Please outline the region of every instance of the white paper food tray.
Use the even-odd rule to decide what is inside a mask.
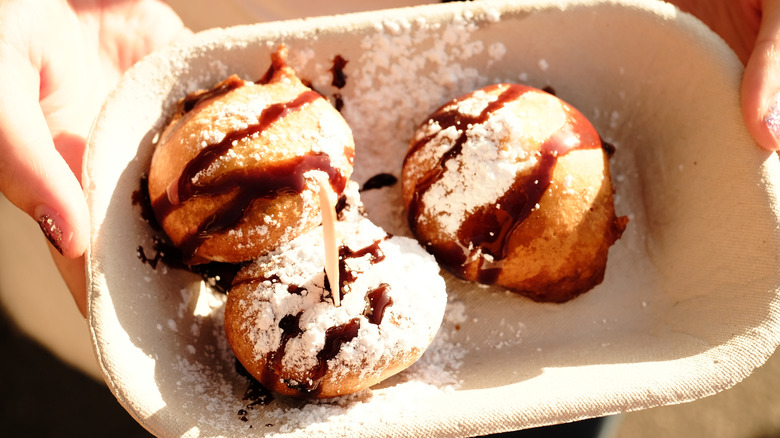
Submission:
[[[128,72],[105,104],[89,140],[84,183],[92,215],[92,240],[88,255],[89,319],[94,345],[107,382],[119,401],[150,431],[160,436],[341,435],[352,432],[364,436],[462,436],[520,429],[693,400],[733,386],[763,363],[779,344],[778,302],[780,239],[777,196],[778,158],[755,145],[743,124],[738,101],[742,66],[726,44],[699,22],[665,3],[629,1],[488,1],[441,5],[205,31],[184,44],[151,55]],[[153,233],[132,201],[150,161],[153,138],[180,97],[235,73],[247,79],[258,79],[268,67],[271,53],[281,41],[289,45],[289,63],[322,94],[343,96],[343,114],[354,130],[357,152],[354,177],[359,183],[382,171],[400,175],[401,161],[415,127],[430,112],[453,97],[494,82],[516,82],[555,89],[557,95],[580,109],[617,150],[611,161],[618,214],[631,218],[625,234],[611,250],[605,282],[585,295],[563,305],[540,304],[496,288],[482,287],[447,277],[451,301],[439,337],[420,362],[377,388],[335,402],[305,403],[278,397],[271,403],[247,409],[247,380],[237,373],[221,327],[224,299],[191,273],[146,265],[138,258],[138,246],[150,251]],[[370,217],[393,233],[405,233],[398,186],[363,193]],[[332,60],[338,54],[346,59],[347,86],[339,90],[330,85]]]

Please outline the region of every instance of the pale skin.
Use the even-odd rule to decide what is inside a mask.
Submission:
[[[745,65],[741,94],[741,109],[748,129],[758,144],[769,150],[777,150],[780,146],[780,105],[775,106],[780,92],[780,0],[675,0],[670,2],[675,4],[683,10],[695,15],[722,37]]]
[[[122,73],[147,53],[187,36],[189,32],[171,9],[160,0],[0,0],[0,192],[38,223],[52,244],[52,254],[82,314],[86,314],[86,284],[84,274],[84,257],[89,237],[89,220],[86,203],[80,183],[85,141],[92,121],[105,97]],[[780,88],[780,0],[676,0],[671,2],[694,14],[722,36],[746,66],[742,89],[742,112],[748,129],[761,147],[772,151],[780,148],[780,110],[772,111]]]
[[[89,221],[86,202],[80,184],[82,158],[90,126],[104,99],[121,74],[143,56],[188,34],[180,19],[165,3],[155,0],[114,1],[108,0],[5,0],[0,3],[0,133],[0,191],[14,204],[48,229],[55,260],[82,314],[86,313],[86,287],[83,256],[88,245]]]

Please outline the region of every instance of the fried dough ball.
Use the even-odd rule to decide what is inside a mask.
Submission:
[[[473,92],[447,103],[432,114],[417,130],[405,159],[402,176],[403,198],[410,226],[417,239],[449,270],[462,279],[503,286],[538,301],[565,302],[592,288],[603,280],[609,248],[622,234],[628,220],[615,214],[608,156],[595,129],[581,113],[552,94],[530,87],[514,84],[496,84]]]
[[[253,259],[313,228],[318,225],[319,205],[315,173],[324,171],[336,193],[341,193],[352,171],[354,144],[350,128],[335,108],[323,97],[303,84],[286,62],[286,48],[282,46],[272,56],[272,64],[265,76],[257,82],[248,82],[232,76],[210,89],[191,94],[178,103],[178,111],[159,137],[150,166],[148,188],[156,218],[174,245],[181,249],[186,263],[195,264],[213,261],[234,263]]]
[[[325,260],[322,228],[317,228],[244,267],[235,278],[226,303],[225,326],[228,342],[244,368],[267,388],[278,393],[300,398],[326,398],[353,393],[369,387],[405,369],[420,357],[432,341],[442,321],[447,300],[445,285],[436,262],[414,239],[389,235],[367,219],[360,217],[354,220],[336,222],[336,231],[343,239],[340,249],[340,288],[332,288],[324,270]],[[339,306],[335,305],[334,290],[341,295]]]

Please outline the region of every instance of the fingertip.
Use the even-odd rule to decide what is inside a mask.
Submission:
[[[88,246],[90,225],[88,209],[83,190],[76,176],[68,165],[51,144],[45,147],[26,146],[20,142],[8,141],[0,134],[0,190],[9,201],[26,213],[37,222],[44,235],[58,252],[68,258],[76,258],[84,254]]]
[[[759,146],[768,150],[780,150],[780,75],[780,57],[757,47],[749,59],[744,72],[741,94],[742,102],[742,112],[746,126]]]
[[[757,129],[761,130],[764,129],[769,132],[770,139],[759,141],[760,136],[761,134],[754,135],[761,146],[770,150],[776,150],[780,149],[780,93],[775,93],[770,101],[762,119],[761,124]]]
[[[88,217],[77,217],[84,215],[72,212],[67,216],[60,210],[44,204],[36,206],[32,215],[40,227],[43,234],[55,250],[65,257],[72,259],[82,256],[86,251],[88,244],[88,232],[85,228],[84,224],[88,224]],[[74,220],[74,216],[79,218]]]
[[[58,252],[68,258],[77,258],[85,253],[89,241],[90,219],[85,195],[76,175],[71,171],[71,167],[56,151],[50,140],[28,144],[18,141],[9,141],[0,134],[0,191],[15,205],[37,222],[43,234]]]
[[[741,92],[742,102],[742,110],[747,128],[760,146],[768,150],[780,150],[780,8],[777,2],[764,2],[760,29],[754,46],[745,66]]]
[[[78,258],[86,252],[89,243],[90,221],[86,200],[82,189],[76,178],[70,171],[67,164],[63,161],[51,163],[58,159],[55,151],[51,161],[41,160],[26,169],[20,169],[17,163],[4,163],[0,157],[0,166],[18,166],[10,177],[14,180],[9,183],[5,175],[0,175],[0,191],[14,204],[37,222],[43,234],[58,252],[68,258]],[[33,173],[30,168],[40,170]]]

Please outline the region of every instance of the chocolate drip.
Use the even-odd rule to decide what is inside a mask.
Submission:
[[[613,144],[606,141],[602,138],[600,140],[602,144],[602,148],[605,152],[606,153],[608,158],[612,158],[616,151],[616,147]]]
[[[152,269],[156,269],[160,263],[171,269],[185,270],[201,276],[204,281],[218,292],[225,293],[230,289],[234,278],[243,265],[217,262],[211,262],[194,266],[186,265],[182,260],[182,255],[180,250],[167,240],[157,236],[152,236],[153,243],[151,251],[146,250],[143,245],[138,245],[136,249],[136,255],[141,262],[149,265]],[[154,255],[150,256],[152,250]]]
[[[226,181],[210,182],[204,185],[193,183],[193,180],[197,174],[207,169],[217,160],[233,148],[234,143],[265,131],[271,125],[292,112],[298,111],[304,106],[322,97],[317,93],[308,89],[292,101],[273,104],[263,109],[257,119],[257,123],[249,126],[244,129],[228,133],[221,142],[205,147],[191,160],[187,163],[178,179],[173,183],[171,188],[177,192],[168,194],[173,197],[172,204],[175,206],[192,198],[205,194],[210,195],[226,193],[233,188]]]
[[[440,246],[428,245],[428,250],[435,254],[440,263],[452,271],[461,273],[472,254],[478,250],[489,258],[481,257],[478,278],[481,283],[494,283],[501,271],[502,260],[507,256],[507,244],[512,234],[537,206],[550,184],[558,158],[575,149],[595,149],[601,147],[600,138],[585,117],[571,107],[565,106],[568,123],[543,142],[535,168],[527,176],[519,175],[503,196],[490,205],[485,205],[465,218],[457,234],[457,241],[455,245]],[[442,130],[452,126],[457,127],[460,134],[450,149],[443,154],[436,167],[418,181],[408,212],[408,221],[413,232],[417,235],[416,224],[424,208],[422,198],[426,191],[443,177],[448,162],[460,156],[464,145],[468,138],[466,130],[467,126],[485,123],[493,113],[532,88],[510,84],[497,98],[486,106],[481,113],[475,116],[466,115],[459,112],[457,103],[446,105],[432,115],[431,120],[440,125]],[[435,134],[416,141],[410,147],[405,160],[432,140]],[[489,92],[503,85],[495,85],[485,89]]]
[[[324,347],[316,354],[317,364],[307,373],[310,377],[304,382],[288,380],[283,381],[287,386],[298,391],[305,396],[316,396],[322,391],[321,384],[328,370],[328,361],[336,357],[344,344],[349,342],[357,336],[360,326],[360,320],[356,318],[344,324],[326,329]],[[279,327],[282,331],[279,348],[266,356],[266,371],[262,375],[258,385],[250,378],[250,385],[245,396],[245,400],[251,397],[258,400],[258,404],[265,404],[272,400],[272,396],[266,393],[265,388],[274,387],[277,376],[281,374],[283,359],[288,342],[303,333],[299,327],[302,312],[295,315],[286,315],[279,321]],[[245,416],[246,412],[239,411],[239,415]],[[248,408],[255,406],[251,404]]]
[[[324,347],[316,354],[317,364],[306,373],[308,377],[305,381],[285,379],[284,384],[306,397],[316,397],[322,390],[321,384],[328,371],[328,362],[337,356],[343,345],[357,337],[360,326],[360,318],[353,318],[348,323],[326,329]],[[295,315],[286,315],[279,321],[279,327],[282,331],[280,344],[278,348],[266,356],[267,372],[263,373],[261,383],[267,387],[273,387],[276,379],[281,374],[282,368],[281,362],[288,342],[303,333],[299,325],[302,312]],[[345,246],[340,247],[339,255],[340,275],[343,285],[356,281],[357,273],[347,269],[345,261],[350,258],[358,258],[368,256],[371,263],[377,263],[386,258],[379,246],[386,237],[358,250],[352,250]],[[390,285],[383,283],[366,295],[367,306],[363,313],[371,324],[380,324],[387,307],[394,304],[389,294]],[[234,283],[234,288],[238,285],[264,281],[279,282],[280,278],[275,275],[247,279]],[[304,290],[299,285],[288,285],[288,292],[293,293]],[[329,288],[326,278],[326,290]]]
[[[286,59],[287,53],[286,47],[280,46],[278,50],[271,54],[271,64],[265,73],[262,77],[255,81],[256,84],[264,85],[270,83],[273,79],[277,72],[287,67]]]
[[[241,421],[248,421],[248,410],[252,410],[257,406],[264,406],[270,404],[274,399],[273,393],[265,387],[251,375],[237,359],[235,361],[235,369],[238,374],[243,377],[246,378],[249,384],[242,398],[247,403],[244,408],[239,409],[237,413]]]
[[[327,294],[323,294],[321,298],[321,302],[331,302],[335,303],[335,300],[333,298],[333,289],[331,284],[331,280],[326,271],[323,269],[324,275],[325,273],[324,280],[324,289]],[[339,300],[342,300],[344,296],[343,290],[339,289]]]
[[[177,111],[180,114],[184,114],[192,110],[200,103],[217,97],[225,94],[242,86],[245,82],[236,75],[232,75],[209,90],[202,90],[189,94],[178,102]]]
[[[357,336],[360,326],[360,320],[356,318],[342,325],[328,328],[325,334],[325,342],[323,348],[316,356],[318,363],[311,371],[311,376],[308,384],[300,384],[296,385],[296,389],[309,396],[317,396],[322,390],[321,384],[328,370],[328,361],[336,357],[344,344],[348,343]]]
[[[328,328],[325,333],[325,340],[323,348],[316,354],[317,364],[307,372],[309,378],[304,381],[285,379],[284,382],[288,388],[298,391],[302,396],[309,397],[315,397],[321,393],[322,389],[322,382],[329,369],[328,362],[337,356],[343,345],[349,342],[357,336],[360,326],[360,320],[355,318],[346,323],[338,326]]]
[[[366,295],[368,305],[364,313],[370,323],[378,325],[381,324],[386,307],[387,307],[393,304],[392,296],[391,298],[388,293],[390,289],[389,284],[383,283]]]
[[[385,239],[381,239],[374,242],[368,246],[355,251],[346,246],[341,246],[339,249],[339,268],[340,288],[343,297],[343,290],[344,286],[354,282],[357,278],[357,273],[347,269],[346,260],[352,258],[360,258],[369,255],[371,264],[374,264],[382,261],[385,257],[379,245]]]
[[[380,243],[391,236],[387,234],[385,238],[375,241],[370,245],[357,250],[353,250],[346,246],[339,247],[339,274],[341,286],[340,288],[341,298],[345,295],[343,291],[344,286],[356,281],[358,273],[348,269],[346,265],[346,260],[352,258],[358,258],[369,256],[369,260],[371,264],[375,264],[384,260],[385,256],[380,247]],[[249,284],[255,284],[264,282],[279,283],[281,282],[280,276],[275,275],[245,278],[232,283],[233,288]],[[368,294],[367,299],[372,300],[379,299],[379,301],[385,300],[377,297],[369,299],[368,295],[376,292],[377,294],[386,293],[391,287],[386,284],[382,284],[376,289]],[[300,285],[290,284],[287,287],[288,292],[292,294],[301,295],[306,289]],[[326,274],[325,278],[324,289],[332,294],[332,289]],[[383,292],[377,292],[378,289],[383,289]],[[383,304],[382,308],[390,304]]]
[[[373,264],[383,261],[385,257],[379,246],[383,238],[366,247],[356,250],[352,250],[346,246],[341,246],[339,249],[339,298],[343,300],[344,294],[344,287],[356,281],[358,273],[348,269],[346,265],[346,260],[350,258],[359,258],[368,255],[370,256],[370,262]],[[332,295],[334,290],[326,273],[325,280],[324,289]],[[323,299],[327,298],[323,295]]]
[[[341,112],[344,106],[344,101],[343,96],[339,93],[334,93],[332,96],[332,100],[331,102],[335,109],[339,112]]]
[[[139,188],[133,192],[131,200],[133,205],[141,209],[141,217],[150,227],[156,231],[163,230],[159,223],[158,223],[153,210],[148,187],[148,174],[143,174],[140,179],[139,184]]]
[[[281,363],[284,356],[287,344],[293,338],[300,335],[302,331],[299,326],[300,318],[303,312],[293,315],[286,315],[279,321],[279,328],[282,330],[280,344],[276,351],[269,353],[266,358],[266,366],[269,371],[262,374],[261,384],[266,387],[273,387],[274,383],[273,379],[278,375],[278,372],[282,367]]]
[[[234,278],[238,272],[243,266],[243,264],[238,264],[215,262],[210,262],[204,264],[188,267],[189,270],[201,276],[207,283],[218,291],[226,294],[230,288]]]
[[[274,274],[275,275],[250,278],[246,278],[242,280],[238,281],[234,281],[232,284],[232,288],[234,288],[245,285],[252,284],[267,282],[274,283],[274,284],[281,283],[282,281],[279,276]],[[291,284],[287,286],[287,291],[291,294],[298,295],[302,295],[306,288],[297,285]]]
[[[154,247],[155,255],[152,257],[148,256],[143,246],[137,246],[137,256],[142,263],[147,264],[153,269],[156,269],[158,264],[163,260],[166,255],[163,249],[158,247],[157,244],[158,240],[156,238],[154,241]]]
[[[360,190],[360,192],[392,186],[396,184],[398,180],[396,176],[388,173],[380,173],[370,178],[365,182]]]
[[[213,180],[202,183],[194,182],[194,177],[230,150],[235,142],[264,131],[272,124],[288,114],[321,97],[316,92],[308,90],[292,101],[271,105],[262,111],[256,124],[228,134],[221,142],[205,147],[185,167],[180,177],[171,185],[167,196],[163,195],[154,201],[153,208],[160,223],[183,203],[188,200],[202,196],[214,196],[232,193],[232,197],[214,212],[178,244],[187,262],[197,262],[194,256],[198,248],[207,238],[237,225],[243,218],[249,205],[258,198],[271,199],[282,193],[301,193],[305,186],[304,174],[311,170],[321,170],[328,173],[331,185],[337,193],[341,193],[346,185],[346,178],[331,164],[330,157],[323,153],[311,153],[279,161],[268,167],[243,169],[223,174]]]
[[[140,208],[142,219],[148,223],[152,229],[159,233],[152,236],[152,245],[151,250],[141,245],[137,245],[137,257],[142,263],[147,264],[153,269],[157,268],[160,263],[171,269],[187,270],[199,275],[212,287],[219,292],[227,293],[237,272],[242,268],[243,264],[234,264],[215,262],[211,262],[194,266],[186,265],[183,260],[181,250],[162,234],[162,229],[155,218],[148,192],[148,178],[145,174],[141,179],[139,189],[133,192],[132,199],[132,204]]]
[[[302,295],[305,290],[306,292],[306,289],[302,287],[295,285],[289,285],[287,291],[291,294],[298,295]]]
[[[346,84],[347,75],[343,72],[347,64],[349,62],[340,55],[336,55],[333,60],[333,65],[330,70],[332,74],[332,80],[331,85],[339,89],[343,88]]]
[[[337,216],[338,219],[341,219],[342,214],[347,205],[348,200],[346,195],[342,194],[339,197],[335,206],[335,209]]]
[[[340,55],[337,55],[332,59],[333,65],[330,70],[332,77],[331,85],[339,89],[341,89],[346,86],[347,75],[344,73],[344,69],[347,65],[348,61]],[[341,112],[344,106],[344,99],[341,93],[334,93],[331,98],[331,103],[337,111]]]

